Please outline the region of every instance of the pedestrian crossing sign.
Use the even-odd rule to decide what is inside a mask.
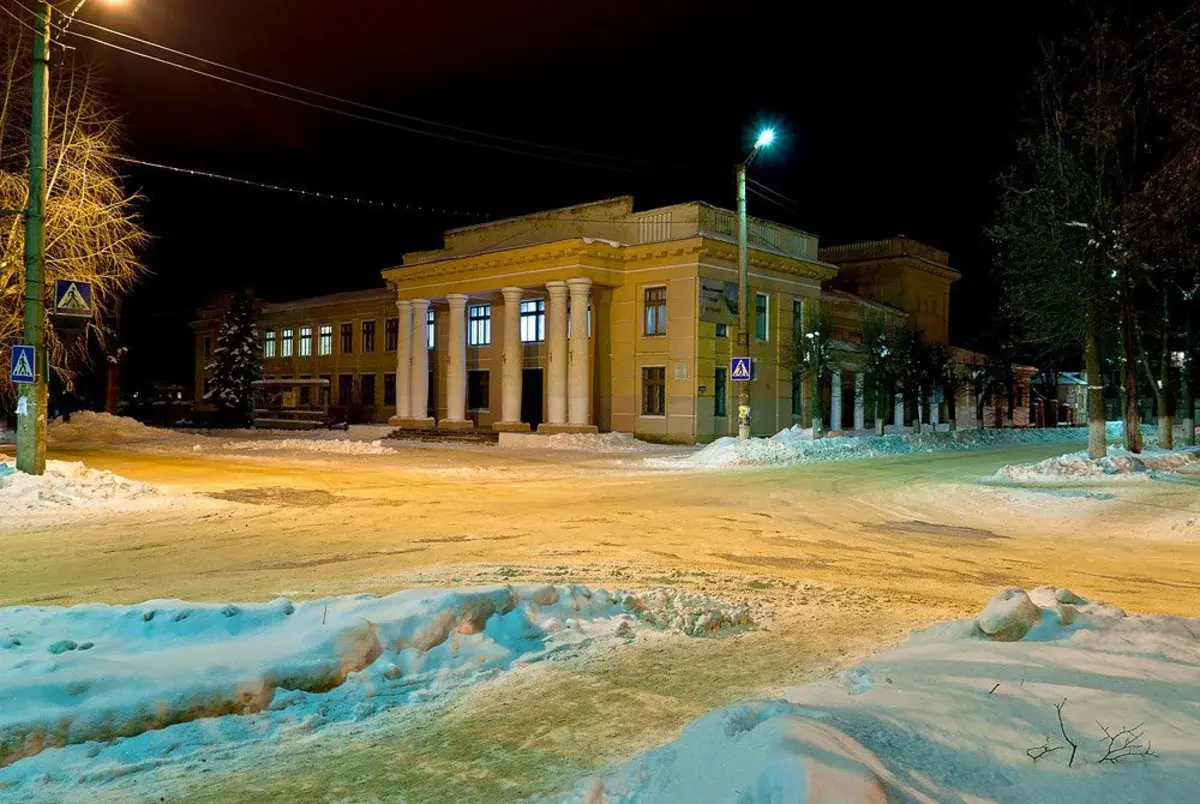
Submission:
[[[752,378],[752,362],[750,357],[732,357],[730,364],[730,376],[733,381],[750,381]]]
[[[33,346],[21,345],[13,345],[10,378],[12,382],[30,384],[36,382],[35,361],[35,350]]]
[[[74,280],[57,280],[56,284],[54,308],[55,314],[62,316],[84,318],[91,318],[93,314],[92,295],[92,288],[90,283]]]

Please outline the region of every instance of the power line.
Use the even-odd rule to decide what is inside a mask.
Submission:
[[[115,44],[77,31],[65,31],[68,35],[93,42],[131,55],[262,94],[353,119],[411,133],[482,148],[561,163],[606,170],[629,173],[642,172],[625,166],[588,162],[565,157],[520,150],[486,142],[480,142],[391,122],[306,100],[242,82]]]
[[[111,158],[124,162],[167,171],[242,185],[259,189],[288,193],[321,200],[351,203],[382,209],[391,209],[487,219],[485,215],[446,208],[406,203],[385,202],[354,196],[314,191],[257,181],[200,170],[164,164],[122,155],[114,154]]]
[[[438,121],[363,103],[266,76],[219,62],[114,29],[80,19],[79,24],[204,64],[271,84],[361,109],[415,122],[475,136],[488,138],[533,148],[538,148],[592,158],[616,161],[645,161],[549,144],[496,134]]]
[[[747,178],[748,183],[762,191],[771,195],[794,206],[799,207],[799,202],[775,190],[767,185],[752,178]]]

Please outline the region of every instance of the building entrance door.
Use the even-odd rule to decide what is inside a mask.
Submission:
[[[534,431],[543,421],[543,369],[523,369],[522,384],[521,420],[529,425]]]

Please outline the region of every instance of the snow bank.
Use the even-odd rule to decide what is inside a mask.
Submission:
[[[909,435],[894,434],[881,436],[870,435],[812,438],[812,430],[792,427],[769,438],[753,438],[743,443],[734,437],[720,438],[691,455],[675,458],[649,458],[647,464],[668,468],[720,468],[736,466],[787,466],[829,461],[858,459],[889,455],[904,455],[973,449],[1007,445],[1087,442],[1087,428],[1023,429],[977,429]],[[1110,437],[1120,438],[1122,431],[1121,422],[1109,423]]]
[[[1030,464],[1006,465],[996,473],[997,479],[1024,482],[1041,482],[1072,481],[1080,479],[1101,479],[1119,476],[1130,477],[1149,477],[1154,472],[1173,472],[1200,461],[1200,447],[1174,451],[1148,449],[1139,454],[1132,454],[1121,448],[1110,447],[1107,457],[1096,459],[1088,459],[1086,451],[1071,453]]]
[[[570,451],[604,453],[654,453],[673,449],[669,446],[651,443],[640,440],[628,433],[608,432],[610,433],[562,433],[549,435],[541,434],[521,434],[501,433],[500,445],[522,448],[532,448],[555,451]]]
[[[692,634],[706,635],[749,623],[745,610],[667,590],[643,596],[577,587],[501,587],[454,590],[410,590],[379,598],[364,594],[294,604],[282,598],[265,604],[194,604],[161,599],[135,606],[19,607],[0,609],[0,790],[50,778],[73,786],[82,774],[102,780],[106,772],[130,772],[127,761],[114,770],[115,755],[137,758],[135,770],[180,755],[179,747],[228,742],[289,739],[329,723],[362,721],[378,711],[434,699],[518,665],[572,654],[600,639],[623,645],[643,623],[670,625],[677,613],[690,620]]]
[[[184,441],[190,441],[189,437],[171,430],[149,427],[131,418],[89,411],[73,412],[69,425],[58,418],[51,422],[48,429],[48,443],[53,448],[104,448],[137,446],[164,446],[177,445]]]
[[[162,493],[156,486],[127,479],[108,471],[89,469],[81,462],[47,461],[46,472],[41,477],[13,471],[13,460],[0,462],[0,515],[10,516],[21,513],[36,513],[74,508],[88,511],[100,509],[111,510],[130,509],[134,510],[174,502],[177,498]]]
[[[1039,608],[1037,622],[1020,641],[1004,642],[985,639],[975,620],[947,623],[914,636],[903,646],[876,656],[837,679],[794,688],[781,700],[755,700],[716,710],[689,725],[678,740],[638,758],[606,778],[583,781],[568,800],[574,802],[685,804],[722,801],[795,803],[993,801],[1068,804],[1084,801],[1191,801],[1200,787],[1200,709],[1183,703],[1200,699],[1200,619],[1126,616],[1120,609],[1087,603],[1063,589],[1040,588],[1027,595]],[[1128,757],[1103,761],[1110,743],[1100,726],[1112,732],[1134,726]],[[1068,768],[1071,751],[1060,730],[1055,704],[1062,704],[1063,725],[1078,749]],[[1006,600],[1022,600],[1026,593],[1011,589]]]
[[[347,438],[284,438],[282,439],[242,440],[224,442],[214,446],[198,445],[194,448],[197,452],[202,449],[264,452],[279,451],[305,452],[338,455],[395,455],[397,450],[384,446],[381,440],[369,441],[352,440]]]

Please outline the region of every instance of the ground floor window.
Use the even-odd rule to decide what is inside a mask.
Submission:
[[[353,375],[345,374],[338,377],[338,404],[343,407],[347,407],[352,404],[353,392]]]
[[[714,416],[721,417],[727,416],[727,375],[728,369],[724,367],[717,367],[715,370],[714,389]]]
[[[386,373],[384,376],[384,406],[396,406],[396,373]]]
[[[360,398],[361,404],[365,407],[375,406],[376,384],[376,376],[373,374],[364,374],[360,376],[360,383],[361,387]]]
[[[312,398],[310,386],[305,385],[300,387],[299,392],[299,399],[301,407],[307,407],[311,405],[311,400]],[[300,375],[299,379],[304,380],[310,380],[312,375]]]
[[[488,411],[490,407],[490,370],[473,370],[468,372],[468,408],[473,411]]]
[[[665,415],[665,367],[642,367],[642,415],[653,416],[660,416]]]
[[[798,372],[793,372],[792,377],[791,402],[792,412],[792,416],[803,416],[803,384],[801,376]]]
[[[210,393],[211,393],[213,380],[211,377],[203,377],[203,388],[202,392],[204,400],[207,400]]]

